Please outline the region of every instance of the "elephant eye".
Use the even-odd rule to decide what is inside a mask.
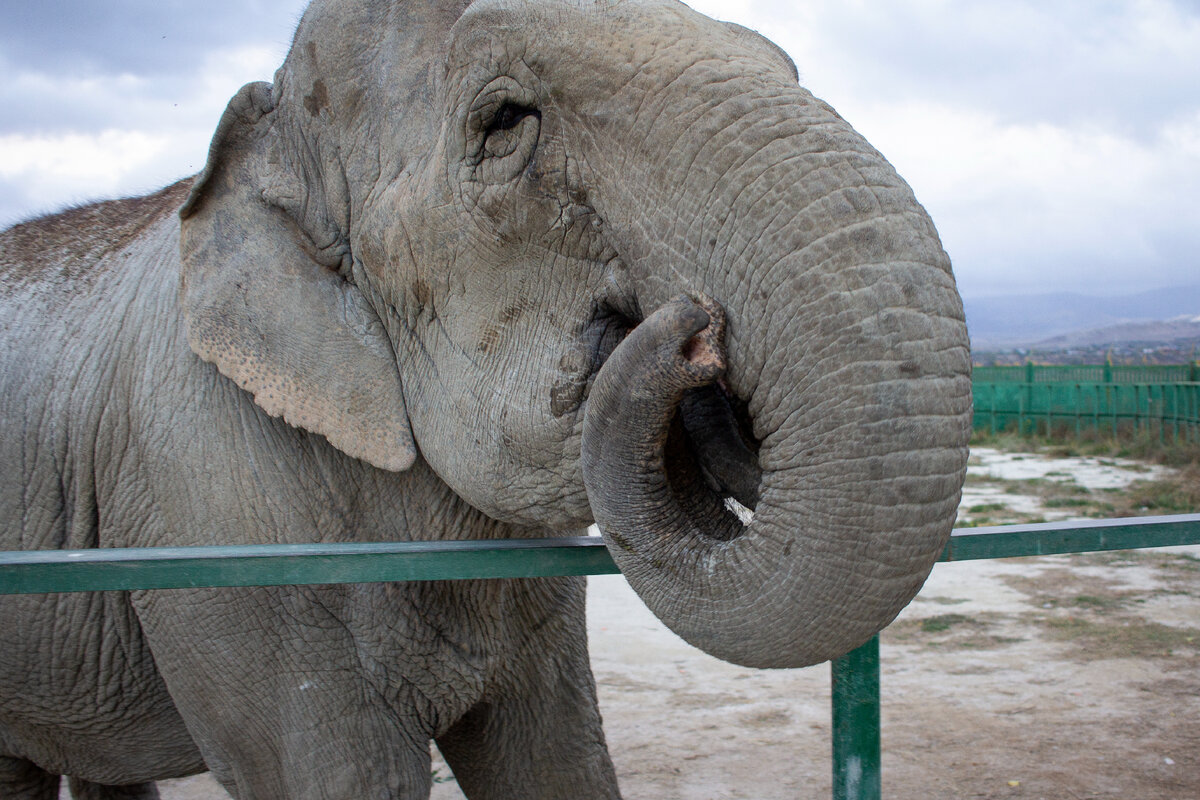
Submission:
[[[489,128],[489,134],[496,131],[508,130],[514,128],[528,116],[535,115],[540,118],[540,114],[536,108],[522,106],[512,103],[504,103],[495,116]]]
[[[521,163],[528,160],[536,143],[540,127],[540,113],[537,108],[505,102],[498,109],[484,131],[482,154],[484,158],[505,158],[515,153],[520,149],[529,149]]]
[[[486,185],[511,183],[525,171],[533,159],[541,134],[542,114],[537,93],[527,88],[511,76],[502,74],[493,78],[481,88],[472,100],[465,119],[464,179],[472,183]]]

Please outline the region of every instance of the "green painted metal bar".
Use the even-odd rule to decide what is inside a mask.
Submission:
[[[487,578],[512,578],[613,573],[618,572],[599,537],[476,541],[270,545],[0,552],[0,594],[173,588]],[[1200,544],[1200,514],[956,529],[940,560],[953,561],[1193,544]]]
[[[1069,383],[1073,382],[1092,383],[1183,383],[1200,381],[1200,363],[1168,365],[1113,365],[1110,360],[1102,364],[1056,365],[1033,364],[1027,360],[1026,364],[1002,366],[975,366],[973,372],[975,380],[982,382],[1028,383]]]
[[[1001,558],[1200,544],[1200,514],[1179,515],[1059,522],[955,529],[941,557],[940,561],[954,561]]]
[[[831,663],[832,712],[833,800],[878,800],[881,796],[880,683],[879,638],[875,635],[868,642]]]
[[[599,536],[520,540],[227,546],[0,552],[0,594],[205,587],[210,586],[243,586],[489,578],[513,578],[614,573],[618,571]]]

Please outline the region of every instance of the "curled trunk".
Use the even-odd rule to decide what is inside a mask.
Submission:
[[[726,58],[692,60],[682,31],[677,45],[656,50],[673,79],[647,102],[633,88],[608,96],[596,114],[597,125],[635,107],[641,138],[594,137],[619,175],[631,176],[592,198],[628,271],[621,307],[637,310],[631,332],[599,369],[588,395],[584,421],[583,472],[591,509],[618,565],[654,613],[684,638],[718,657],[753,666],[801,666],[839,656],[884,627],[917,592],[950,534],[965,471],[971,412],[969,349],[962,309],[948,260],[930,218],[889,163],[838,115],[766,61],[752,68]],[[755,509],[745,523],[732,500]]]
[[[820,662],[851,650],[889,622],[919,589],[947,538],[958,500],[965,457],[962,419],[968,395],[953,370],[921,379],[865,384],[881,405],[863,406],[860,392],[848,388],[845,396],[796,400],[797,405],[828,406],[806,425],[782,423],[764,440],[754,464],[739,456],[726,461],[733,475],[709,468],[705,450],[719,449],[731,436],[710,412],[689,410],[683,399],[707,387],[722,387],[726,366],[723,311],[713,300],[704,297],[672,299],[638,325],[612,354],[598,374],[586,409],[583,472],[595,518],[622,572],[657,616],[686,640],[715,656],[747,666],[794,667]],[[729,499],[739,494],[757,505],[752,521],[744,522]],[[746,484],[759,481],[747,498]]]

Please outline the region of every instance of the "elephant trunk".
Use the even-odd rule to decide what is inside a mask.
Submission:
[[[803,102],[766,101],[768,119],[738,107],[741,128],[764,132],[749,154],[680,154],[681,169],[646,163],[644,173],[705,203],[677,209],[678,217],[651,228],[684,232],[676,239],[641,249],[639,304],[656,310],[639,323],[600,368],[589,395],[584,422],[583,473],[594,517],[623,573],[654,613],[683,638],[717,657],[753,667],[797,667],[840,656],[888,624],[919,589],[948,538],[960,495],[970,426],[970,367],[965,325],[947,260],[927,215],[887,163],[826,106],[797,88]],[[712,114],[712,136],[700,142],[718,141],[732,121]],[[702,163],[730,162],[716,186]],[[630,206],[650,220],[671,204],[639,207],[631,197]],[[730,498],[755,508],[747,523]],[[682,286],[668,276],[688,274]]]

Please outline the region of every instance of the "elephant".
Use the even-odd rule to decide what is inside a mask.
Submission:
[[[671,0],[313,0],[273,81],[249,83],[228,102],[201,173],[152,194],[73,208],[14,226],[1,235],[0,547],[8,550],[574,536],[595,521],[626,579],[666,625],[709,654],[752,667],[798,667],[838,657],[885,627],[920,588],[950,533],[964,477],[971,405],[969,342],[949,260],[928,215],[890,164],[829,106],[801,87],[791,58],[756,32],[707,18]],[[209,770],[234,798],[427,798],[433,741],[470,799],[619,797],[586,650],[585,578],[560,578],[6,595],[0,632],[0,796],[54,799],[63,775],[77,798],[156,797],[155,781]]]

